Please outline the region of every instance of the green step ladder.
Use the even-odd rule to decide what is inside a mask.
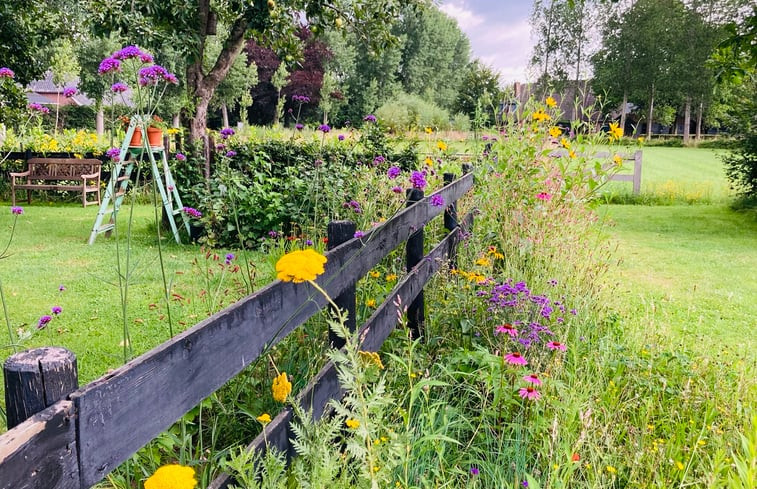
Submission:
[[[190,232],[190,223],[189,218],[183,210],[183,205],[168,164],[167,155],[167,149],[162,146],[149,146],[146,128],[147,124],[138,116],[132,117],[123,142],[120,149],[118,161],[114,162],[110,178],[88,241],[89,246],[93,244],[99,234],[110,235],[114,228],[117,215],[129,186],[131,174],[137,164],[143,161],[146,154],[150,163],[152,174],[159,192],[164,209],[174,237],[175,241],[180,244],[181,240],[174,216],[181,215],[184,226],[188,237]],[[136,130],[142,132],[142,146],[134,147],[129,144]],[[159,168],[155,154],[159,155],[162,164]]]

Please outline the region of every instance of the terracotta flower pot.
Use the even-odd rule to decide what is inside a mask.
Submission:
[[[163,147],[163,130],[159,128],[151,127],[147,127],[147,134],[150,147]]]
[[[130,141],[129,146],[132,147],[142,147],[142,131],[137,128],[135,128],[135,130]]]

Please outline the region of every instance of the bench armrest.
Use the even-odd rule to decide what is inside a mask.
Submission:
[[[30,175],[30,171],[28,170],[24,172],[11,172],[8,174],[12,177],[23,177],[28,176]]]
[[[91,174],[81,175],[81,177],[83,180],[94,179],[99,179],[100,173],[99,171]]]

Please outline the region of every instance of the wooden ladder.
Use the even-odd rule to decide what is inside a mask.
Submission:
[[[119,152],[119,158],[113,165],[111,175],[87,244],[93,244],[98,235],[104,233],[108,238],[115,227],[117,215],[127,191],[135,165],[143,161],[146,154],[150,163],[151,171],[160,195],[167,219],[176,242],[181,243],[180,235],[174,216],[181,215],[184,226],[188,237],[190,231],[189,218],[183,210],[183,205],[168,164],[167,155],[167,149],[162,146],[150,146],[146,130],[147,124],[135,115],[131,120]],[[142,132],[142,146],[134,147],[129,144],[136,130]],[[159,155],[161,166],[159,167],[154,155]]]

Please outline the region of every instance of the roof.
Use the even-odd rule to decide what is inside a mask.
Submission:
[[[67,84],[58,86],[53,81],[53,75],[51,71],[47,71],[43,80],[34,80],[27,85],[27,98],[30,103],[38,103],[46,105],[56,105],[65,106],[69,105],[86,106],[93,105],[94,101],[81,92],[80,92],[69,98],[63,96],[63,90],[67,87],[74,87],[78,85],[79,79],[75,78],[72,82]]]

